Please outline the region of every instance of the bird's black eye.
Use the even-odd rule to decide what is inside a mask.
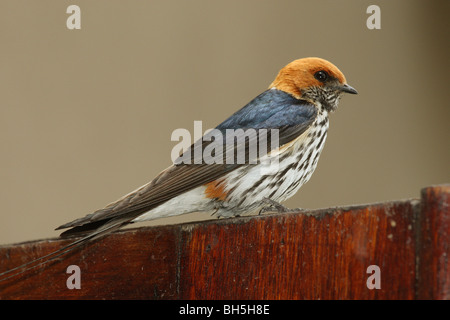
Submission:
[[[318,80],[322,82],[324,82],[328,79],[328,75],[327,72],[321,70],[321,71],[316,72],[314,75],[314,77]]]

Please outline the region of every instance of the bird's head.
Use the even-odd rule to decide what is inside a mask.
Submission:
[[[343,92],[354,94],[358,93],[355,89],[347,84],[345,77],[339,69],[331,63],[323,59],[314,58],[305,58],[296,60],[290,63],[281,69],[275,80],[268,88],[274,88],[288,93],[298,99],[304,99],[315,103],[319,102],[327,111],[334,111],[337,107],[340,98]]]

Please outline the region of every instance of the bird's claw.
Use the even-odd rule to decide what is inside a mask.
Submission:
[[[260,211],[259,210],[259,215],[263,214],[267,212],[271,212],[286,213],[291,211],[292,210],[288,208],[277,202],[273,200],[268,198],[264,198],[262,201],[262,202],[264,205]]]

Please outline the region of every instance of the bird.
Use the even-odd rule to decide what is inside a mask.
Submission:
[[[171,165],[156,176],[153,180],[104,207],[88,215],[59,226],[56,230],[67,229],[59,236],[63,238],[74,237],[82,237],[54,253],[62,254],[74,246],[81,245],[88,241],[104,236],[128,224],[194,212],[203,212],[222,217],[231,217],[264,212],[269,208],[282,212],[288,211],[281,203],[293,196],[311,177],[316,167],[327,136],[329,125],[329,115],[337,109],[343,93],[357,94],[356,90],[348,84],[344,75],[337,67],[327,60],[315,56],[294,60],[282,68],[268,88],[216,127],[216,132],[225,134],[230,130],[240,131],[242,136],[248,130],[254,130],[256,134],[241,140],[240,144],[218,139],[217,143],[221,143],[227,152],[231,150],[231,158],[221,154],[217,163],[186,163],[179,159],[192,159],[197,150],[204,151],[212,142],[211,136],[205,135],[200,141],[195,143]],[[266,151],[249,158],[251,144],[259,144],[264,139]],[[247,157],[243,162],[237,162],[235,150],[242,149]]]

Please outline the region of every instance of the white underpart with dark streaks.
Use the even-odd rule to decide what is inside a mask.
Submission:
[[[272,153],[267,156],[279,156],[278,162],[269,162],[271,166],[265,169],[266,175],[261,175],[261,165],[250,165],[250,167],[237,169],[223,177],[227,197],[225,201],[210,199],[205,196],[205,186],[201,186],[178,196],[138,217],[133,222],[149,220],[187,213],[204,211],[227,217],[238,215],[255,213],[261,209],[263,198],[269,198],[278,202],[282,202],[293,196],[311,177],[317,165],[320,154],[324,146],[329,125],[327,110],[321,110],[312,125],[301,135],[293,141],[281,147],[276,154]],[[247,193],[250,188],[252,194]],[[243,192],[247,194],[243,198]],[[265,160],[264,156],[261,161]]]
[[[311,177],[317,165],[320,154],[324,146],[329,125],[327,110],[320,110],[313,124],[301,136],[277,150],[262,158],[258,164],[240,168],[231,172],[223,177],[227,197],[224,201],[211,199],[205,196],[205,186],[201,186],[180,195],[136,218],[133,222],[149,220],[192,212],[205,212],[215,213],[219,216],[227,217],[254,213],[260,210],[263,205],[263,198],[269,198],[278,202],[282,202],[293,196]],[[269,161],[270,165],[263,170],[266,174],[262,174],[260,163],[268,157],[279,156],[278,161]],[[251,194],[246,190],[250,190]]]
[[[227,196],[227,201],[222,202],[217,214],[221,216],[230,216],[243,213],[251,213],[260,210],[262,204],[261,202],[265,197],[278,202],[282,202],[293,196],[299,189],[304,184],[310,179],[317,165],[320,154],[323,149],[329,125],[327,110],[321,110],[313,123],[305,132],[292,142],[281,147],[282,152],[278,151],[279,155],[279,162],[273,162],[273,169],[270,175],[261,175],[261,168],[255,165],[248,168],[241,168],[232,172],[225,176],[225,181]],[[249,189],[252,194],[247,194]],[[246,197],[242,195],[247,192]],[[270,167],[267,172],[271,171]]]

